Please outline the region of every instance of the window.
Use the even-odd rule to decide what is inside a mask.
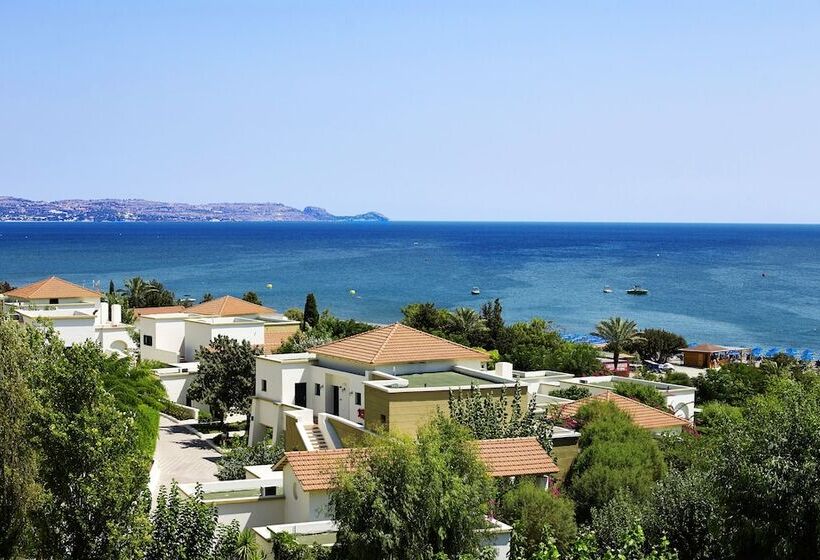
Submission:
[[[317,383],[315,384],[314,385],[314,392],[315,396],[320,396],[321,394],[321,385]]]
[[[49,300],[49,304],[53,305],[59,303],[59,299],[57,298],[52,298]]]
[[[380,420],[381,424],[385,424],[387,423],[387,419],[385,415],[383,414],[380,415]]]
[[[362,397],[361,393],[357,392],[355,394],[355,405],[361,405],[362,401]]]
[[[264,392],[268,391],[267,390],[267,380],[263,379],[262,378],[261,385],[261,390]]]
[[[150,335],[143,335],[143,344],[146,346],[152,346],[153,342],[153,337]]]

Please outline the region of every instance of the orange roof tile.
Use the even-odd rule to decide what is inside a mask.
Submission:
[[[711,344],[701,344],[699,345],[680,349],[679,351],[684,352],[706,353],[710,353],[721,352],[732,350],[732,348],[727,347],[719,345]]]
[[[132,311],[136,317],[140,317],[144,315],[148,315],[167,314],[185,312],[186,308],[180,305],[178,306],[170,306],[150,307],[134,308]]]
[[[606,401],[611,402],[628,415],[636,425],[648,430],[675,427],[685,427],[690,426],[690,422],[674,415],[646,405],[636,400],[616,394],[610,391],[601,393],[572,402],[562,406],[559,410],[559,418],[570,418],[575,417],[581,407],[591,402],[598,401]]]
[[[281,460],[273,466],[273,470],[281,470],[285,464],[290,464],[297,479],[305,491],[322,490],[330,489],[340,468],[348,470],[353,470],[356,458],[362,456],[361,453],[354,454],[355,449],[345,448],[344,449],[286,452]]]
[[[489,358],[487,354],[404,325],[396,323],[312,348],[309,351],[319,355],[344,359],[367,364],[387,364],[464,359],[485,361]]]
[[[187,312],[203,315],[216,316],[231,316],[261,314],[271,314],[276,312],[273,309],[248,302],[230,295],[228,295],[190,307]]]
[[[5,296],[31,300],[31,299],[74,298],[99,298],[101,293],[83,287],[54,276],[5,292]]]
[[[535,437],[516,438],[481,440],[477,441],[478,453],[479,458],[487,468],[490,476],[499,477],[552,474],[559,471],[557,466]]]

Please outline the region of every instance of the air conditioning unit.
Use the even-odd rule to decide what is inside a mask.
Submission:
[[[263,486],[260,490],[260,497],[270,497],[277,496],[277,486]]]

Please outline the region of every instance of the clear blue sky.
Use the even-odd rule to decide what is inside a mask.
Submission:
[[[45,2],[0,1],[0,194],[42,199],[77,197],[134,197],[178,201],[276,201],[296,206],[319,205],[339,214],[378,210],[395,219],[820,222],[820,5],[816,2],[429,2],[175,2]]]

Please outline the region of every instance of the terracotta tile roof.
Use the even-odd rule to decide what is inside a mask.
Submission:
[[[222,297],[190,307],[187,312],[203,315],[216,316],[227,316],[250,315],[259,314],[263,315],[275,313],[273,309],[248,302],[230,295],[227,295]]]
[[[497,477],[552,474],[559,470],[548,454],[534,437],[475,441],[478,457],[487,468],[490,476]],[[289,463],[297,479],[305,491],[322,490],[330,489],[340,468],[351,471],[355,468],[356,462],[363,459],[368,451],[364,448],[286,452],[281,460],[272,467],[274,471],[281,470]]]
[[[401,324],[396,323],[312,348],[309,351],[319,355],[344,359],[367,364],[387,364],[464,359],[485,361],[489,358],[487,354]]]
[[[701,344],[693,347],[683,348],[679,350],[682,352],[688,352],[707,353],[722,352],[732,350],[732,348],[727,347],[719,345],[711,344]]]
[[[296,331],[280,330],[274,330],[266,329],[264,336],[264,345],[263,347],[265,354],[276,352],[285,340],[286,340]]]
[[[479,459],[484,463],[491,477],[499,477],[552,474],[559,471],[557,466],[535,437],[516,438],[482,440],[476,441]]]
[[[577,415],[580,408],[586,404],[596,401],[606,401],[611,402],[628,415],[636,425],[649,430],[676,427],[687,427],[691,424],[686,420],[644,404],[636,400],[616,394],[610,391],[601,393],[572,402],[562,406],[559,410],[559,418],[571,418]]]
[[[83,287],[54,276],[5,292],[5,296],[23,299],[82,298],[99,298],[101,293]]]
[[[282,470],[285,464],[290,464],[297,479],[305,491],[324,490],[330,489],[340,468],[348,470],[353,470],[356,458],[362,456],[361,451],[354,453],[355,449],[347,448],[343,449],[286,452],[281,460],[273,467],[273,471]]]
[[[144,315],[168,314],[185,312],[186,308],[180,305],[178,306],[170,306],[150,307],[134,308],[132,311],[136,317],[140,317]]]

